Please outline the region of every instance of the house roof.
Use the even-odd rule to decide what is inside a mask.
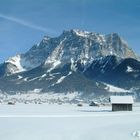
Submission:
[[[132,96],[110,96],[110,100],[112,104],[133,104],[134,103],[133,98]]]

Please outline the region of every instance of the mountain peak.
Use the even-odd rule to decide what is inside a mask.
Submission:
[[[47,41],[51,39],[51,37],[44,35],[46,36],[44,36],[42,41]]]
[[[114,32],[113,31],[110,35],[114,37],[120,37],[118,33]]]
[[[82,37],[87,37],[92,33],[87,31],[76,29],[71,29],[69,30],[64,30],[62,34],[65,35],[74,35]]]

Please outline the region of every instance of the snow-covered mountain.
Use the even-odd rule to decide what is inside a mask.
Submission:
[[[113,33],[106,35],[102,35],[97,33],[78,30],[68,30],[63,32],[60,36],[53,38],[46,36],[43,39],[39,44],[33,46],[30,50],[23,54],[12,57],[0,65],[0,88],[3,92],[5,90],[14,92],[19,91],[25,91],[37,89],[42,92],[58,92],[56,93],[79,92],[87,95],[101,95],[99,94],[106,95],[112,90],[108,90],[108,85],[115,86],[116,87],[112,89],[117,89],[122,88],[118,91],[127,91],[132,90],[132,87],[138,90],[138,88],[140,81],[139,79],[140,69],[139,57],[132,51],[127,44],[117,33]],[[128,80],[126,85],[123,81]],[[124,83],[122,84],[119,83],[119,80]],[[7,86],[4,86],[6,82]],[[113,92],[118,92],[117,90]]]
[[[44,62],[51,52],[56,45],[54,41],[54,44],[52,44],[50,38],[46,36],[45,36],[42,41],[38,44],[34,45],[31,49],[24,54],[18,55],[15,56],[10,58],[6,61],[0,66],[0,70],[4,68],[3,74],[1,71],[0,74],[3,75],[9,75],[25,71],[27,71],[39,66],[40,65]]]
[[[94,60],[98,58],[103,57],[110,55],[114,55],[121,58],[129,58],[129,57],[137,59],[137,57],[133,51],[129,48],[127,44],[117,33],[113,33],[108,35],[103,35],[91,32],[82,31],[78,30],[67,30],[69,31],[64,31],[59,37],[53,38],[52,38],[45,36],[42,41],[38,44],[33,46],[29,51],[24,54],[18,55],[10,58],[6,61],[5,61],[3,65],[7,65],[5,67],[5,71],[4,75],[8,75],[20,72],[27,71],[39,66],[40,65],[45,62],[46,65],[51,65],[51,69],[57,65],[61,63],[63,63],[62,64],[71,62],[72,63],[80,61],[83,65],[84,66],[88,65]]]

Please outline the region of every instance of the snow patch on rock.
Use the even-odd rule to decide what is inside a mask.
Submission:
[[[61,78],[57,80],[56,84],[58,84],[62,82],[66,77],[67,76],[62,76]]]
[[[26,71],[25,67],[24,69],[23,66],[21,64],[21,56],[20,55],[16,55],[16,56],[9,58],[6,62],[6,63],[10,63],[17,67],[17,70],[12,70],[11,68],[11,73],[16,73],[24,71]]]
[[[57,80],[56,84],[58,84],[62,82],[66,77],[72,74],[72,72],[69,72],[67,76],[63,76],[59,79]]]
[[[23,77],[19,75],[18,76],[18,80],[22,79]]]
[[[41,77],[43,78],[46,77],[47,74],[43,74]]]
[[[53,60],[55,61],[49,61],[51,62],[47,61],[46,64],[49,63],[51,64],[52,62],[52,67],[48,70],[47,71],[48,73],[52,71],[54,69],[59,65],[62,63],[58,60]]]
[[[110,92],[121,93],[131,92],[128,90],[124,90],[126,89],[120,88],[109,84],[103,83],[106,85],[105,89]]]
[[[28,79],[28,77],[27,77],[23,79],[23,81],[27,81]]]
[[[89,32],[85,31],[77,30],[79,29],[75,29],[73,30],[76,34],[77,35],[83,37],[88,37],[89,36]]]
[[[76,71],[77,70],[76,65],[72,57],[71,60],[71,70]]]
[[[125,71],[129,72],[133,72],[134,71],[132,67],[128,66],[127,65],[127,70]]]

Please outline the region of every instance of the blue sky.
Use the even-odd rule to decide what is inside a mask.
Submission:
[[[53,37],[57,36],[61,34],[63,30],[72,29],[74,28],[107,34],[112,32],[116,32],[120,34],[128,43],[131,48],[139,54],[140,54],[140,48],[139,50],[140,44],[140,0],[0,0],[0,62],[2,62],[11,56],[21,53],[25,52],[32,47],[36,43],[40,42],[44,35],[48,35]]]

